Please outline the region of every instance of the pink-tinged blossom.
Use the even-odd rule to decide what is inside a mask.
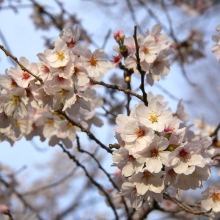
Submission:
[[[181,174],[187,172],[189,165],[191,168],[191,174],[194,170],[196,165],[197,166],[200,165],[203,160],[203,158],[198,152],[197,154],[198,150],[197,148],[196,150],[194,145],[190,143],[185,143],[187,144],[183,144],[175,149],[175,151],[170,154],[169,157],[169,162],[171,166],[175,166],[174,165],[176,166],[173,168],[176,173]]]
[[[113,153],[113,157],[112,158],[113,162],[116,162],[112,165],[115,165],[120,169],[123,176],[128,177],[132,175],[137,172],[141,168],[141,164],[137,162],[135,158],[131,155],[130,156],[128,150],[123,147],[121,147],[118,151],[114,151]]]
[[[207,167],[202,168],[198,167],[195,167],[195,169],[193,173],[192,174],[190,170],[189,173],[188,171],[189,175],[181,174],[177,175],[175,185],[173,185],[175,188],[185,190],[193,189],[194,190],[202,187],[202,181],[207,181],[209,178],[211,174],[209,167],[205,166]],[[187,168],[190,169],[190,168],[191,167]]]
[[[14,88],[18,87],[18,85],[15,81],[11,76],[0,76],[0,86],[9,90],[10,90]]]
[[[61,67],[66,66],[70,59],[69,52],[69,50],[66,44],[62,39],[58,38],[55,42],[55,48],[53,50],[47,49],[44,52],[45,58],[51,67],[57,68]]]
[[[53,95],[49,95],[49,94],[45,92],[45,88],[44,87],[40,87],[40,88],[32,92],[33,95],[38,104],[41,108],[44,108],[46,104],[47,105],[52,107],[53,103]]]
[[[98,49],[93,52],[93,53],[89,50],[84,50],[81,56],[82,63],[83,67],[85,67],[87,71],[89,76],[92,77],[96,78],[97,77],[104,73],[105,73],[110,70],[111,65],[110,62],[106,61],[106,56],[103,50],[102,49]]]
[[[19,65],[18,64],[16,68],[11,67],[10,70],[6,70],[6,75],[11,76],[17,84],[19,86],[25,88],[27,88],[30,82],[36,79],[28,72],[24,70],[23,71]],[[36,63],[29,63],[29,62],[25,57],[21,57],[19,60],[19,62],[31,72],[36,75],[38,75],[38,68]]]
[[[88,99],[81,94],[75,94],[74,92],[74,94],[70,101],[71,101],[71,107],[66,109],[68,113],[68,114],[72,115],[76,115],[79,111],[81,107],[82,108],[86,110],[90,111],[90,103]]]
[[[43,128],[43,134],[45,138],[49,138],[53,136],[57,129],[60,122],[60,120],[58,116],[56,115],[54,115],[50,112],[44,112],[39,116],[35,122],[35,125],[38,126],[42,126]]]
[[[151,73],[151,77],[152,77],[154,81],[158,81],[160,80],[162,76],[167,76],[170,71],[170,63],[167,57],[168,56],[165,56],[161,51],[157,56],[153,63],[151,64],[150,69]]]
[[[211,185],[204,191],[202,193],[202,199],[201,204],[202,208],[206,211],[208,211],[212,209],[213,212],[220,212],[220,182],[216,182]]]
[[[81,30],[79,26],[77,24],[72,32],[72,30],[68,28],[64,28],[61,33],[60,36],[61,39],[66,42],[66,45],[71,49],[73,48],[79,39],[80,38]]]
[[[37,64],[38,68],[38,75],[43,81],[47,80],[50,76],[51,74],[51,70],[49,65],[46,59],[44,54],[42,53],[38,53],[37,55],[40,61],[41,62]]]
[[[164,33],[165,34],[162,34],[160,33],[162,29],[162,26],[159,24],[157,24],[153,26],[151,32],[149,30],[147,31],[147,35],[150,35],[154,37],[156,44],[157,42],[160,46],[160,49],[163,50],[168,48],[171,44],[170,42],[169,44],[169,39],[168,35]]]
[[[185,123],[186,123],[188,122],[190,118],[189,114],[186,113],[184,109],[184,107],[182,103],[182,100],[180,100],[178,104],[176,113],[173,115],[175,116]]]
[[[126,47],[129,55],[135,53],[136,51],[136,47],[135,42],[133,37],[129,37],[124,39],[124,44]]]
[[[111,60],[112,66],[112,68],[114,68],[120,63],[122,59],[122,55],[120,54],[117,55],[113,56],[112,55],[113,59]]]
[[[125,59],[125,64],[126,68],[131,69],[133,69],[134,73],[139,74],[140,74],[140,73],[137,68],[137,64],[136,55],[134,54],[130,56]],[[145,62],[147,61],[144,61],[140,62],[140,63],[142,70],[146,71],[147,72],[149,71],[149,67],[150,67],[148,63]]]
[[[169,123],[173,116],[172,117],[172,112],[170,109],[166,110],[163,110],[163,107],[159,101],[155,98],[156,99],[151,99],[149,103],[148,102],[148,107],[142,104],[137,107],[136,109],[136,113],[137,117],[142,124],[155,130],[159,132],[163,131],[165,127],[165,125]]]
[[[68,77],[72,77],[73,82],[77,85],[80,86],[85,86],[90,81],[88,77],[88,74],[86,70],[82,65],[81,59],[76,56],[72,54],[71,53],[71,58],[72,62],[69,62],[65,69],[64,70],[64,75]]]
[[[72,86],[73,84],[72,79],[67,77],[61,76],[60,75],[57,71],[56,74],[55,72],[49,81],[48,79],[45,83],[46,88],[47,87],[56,86]]]
[[[156,193],[160,193],[164,188],[164,179],[162,178],[163,174],[163,172],[156,173],[152,173],[147,170],[147,168],[143,169],[142,173],[140,172],[132,176],[129,180],[131,182],[136,185],[138,195],[144,195],[147,191],[151,191]]]
[[[26,106],[28,102],[28,98],[27,98],[25,89],[21,88],[18,87],[11,90],[7,90],[7,93],[5,94],[1,94],[0,97],[0,101],[4,102],[4,109],[5,113],[9,116],[13,116],[16,111],[22,118],[27,116],[27,111]]]
[[[126,148],[128,149],[130,153],[134,153],[140,151],[142,151],[145,147],[149,145],[152,140],[154,136],[154,132],[152,129],[140,124],[140,123],[137,119],[133,118],[129,118],[131,119],[124,124],[124,129],[121,135],[122,140],[124,140],[126,144],[125,147]]]
[[[170,153],[169,151],[165,151],[169,144],[169,142],[166,138],[162,137],[160,137],[156,135],[152,141],[149,146],[147,146],[140,152],[138,152],[138,153],[140,157],[137,158],[137,161],[142,164],[145,164],[145,166],[148,171],[152,173],[159,173],[164,165],[169,166],[168,161],[168,157]]]
[[[148,63],[153,63],[155,60],[160,50],[160,46],[159,45],[155,43],[154,37],[150,35],[149,35],[145,38],[141,37],[140,39],[139,37],[139,42],[140,50],[139,48],[140,57],[140,61],[144,61],[144,60]]]
[[[62,139],[69,138],[70,141],[74,141],[76,138],[76,131],[79,131],[79,129],[73,125],[72,124],[72,123],[66,120],[62,121],[61,121],[58,127],[57,132],[57,137],[61,138]]]
[[[71,86],[67,86],[63,85],[65,86],[54,86],[46,88],[45,89],[46,93],[50,95],[54,95],[53,100],[53,108],[54,110],[58,110],[62,109],[64,111],[71,106],[74,102],[74,88],[70,87]]]
[[[139,194],[138,194],[136,186],[132,183],[128,182],[126,182],[122,184],[121,189],[121,193],[119,193],[123,196],[126,196],[130,201],[131,206],[137,210],[138,209],[142,206],[143,202],[143,196]]]

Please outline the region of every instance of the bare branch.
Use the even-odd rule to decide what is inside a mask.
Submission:
[[[140,88],[143,94],[143,101],[147,107],[148,104],[147,99],[147,95],[145,91],[144,83],[145,73],[142,69],[140,63],[139,50],[139,46],[137,40],[137,26],[135,26],[134,29],[134,33],[133,37],[135,42],[136,48],[136,54],[135,52],[137,63],[137,70],[140,72],[141,76],[141,83]]]
[[[41,84],[43,84],[43,80],[39,77],[34,74],[25,67],[18,61],[17,57],[14,56],[7,50],[1,45],[0,44],[0,48],[5,54],[5,55],[10,57],[20,66],[22,70],[27,72],[34,77],[39,81],[40,81]]]
[[[142,101],[143,101],[143,97],[140,95],[136,93],[135,93],[129,89],[126,89],[122,87],[115,85],[105,83],[101,81],[100,82],[95,80],[91,78],[90,77],[90,81],[94,84],[102,85],[106,87],[107,88],[109,88],[124,92],[125,94],[129,94],[138,98]]]
[[[76,159],[74,155],[70,154],[70,152],[65,149],[60,143],[59,145],[63,150],[63,152],[67,154],[69,158],[77,164],[77,166],[81,167],[84,171],[87,177],[88,177],[92,184],[96,186],[105,196],[108,202],[114,213],[115,217],[116,220],[119,220],[118,215],[114,206],[109,195],[108,194],[102,187],[101,185],[92,178],[84,166]]]
[[[71,124],[80,128],[82,132],[85,132],[90,138],[91,139],[93,140],[98,144],[104,149],[108,152],[111,153],[112,153],[112,150],[110,149],[106,146],[100,141],[88,130],[84,128],[81,124],[76,122],[67,115],[66,113],[59,110],[57,112],[65,117]]]

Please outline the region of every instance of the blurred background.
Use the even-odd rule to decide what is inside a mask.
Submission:
[[[109,60],[113,60],[112,56],[118,54],[111,48],[117,45],[113,37],[114,31],[123,30],[126,37],[133,37],[134,25],[138,25],[138,33],[143,35],[156,24],[161,24],[163,28],[162,32],[168,34],[176,52],[170,60],[171,66],[169,75],[153,85],[146,85],[146,91],[163,95],[165,101],[169,102],[169,106],[174,112],[181,98],[186,111],[191,117],[189,124],[193,124],[195,119],[199,119],[210,125],[210,134],[220,121],[220,90],[219,63],[210,48],[216,43],[212,41],[212,35],[217,34],[215,27],[220,23],[219,17],[220,1],[214,0],[124,0],[119,1],[113,0],[67,0],[63,1],[53,0],[45,1],[41,0],[33,1],[19,0],[0,0],[0,44],[18,58],[24,56],[31,62],[38,62],[37,54],[52,46],[53,41],[57,38],[64,27],[68,27],[72,29],[78,24],[82,28],[81,44],[86,45],[92,50],[103,48]],[[0,203],[10,206],[17,219],[61,219],[65,220],[80,219],[113,219],[112,210],[106,206],[104,198],[85,176],[83,170],[78,167],[64,155],[59,147],[49,147],[46,141],[42,143],[37,137],[28,142],[24,138],[16,142],[12,148],[8,142],[1,142],[0,153],[0,178],[5,181],[0,187]],[[115,116],[120,113],[127,113],[124,109],[126,96],[103,88],[97,88],[97,93],[104,99],[104,109],[100,108],[98,113],[102,118],[104,124],[102,128],[91,127],[91,131],[107,146],[116,142],[114,138]],[[107,176],[101,171],[93,158],[85,153],[79,153],[75,146],[71,151],[86,166],[92,177],[96,179],[109,193],[113,188]],[[115,179],[115,168],[111,166],[111,157],[89,140],[85,134],[80,134],[83,148],[94,154],[111,177]],[[125,86],[122,70],[116,69],[105,74],[103,81],[121,86]],[[15,66],[14,62],[0,50],[0,73],[4,74],[5,70]],[[139,90],[139,76],[132,74],[131,89],[141,94]],[[156,219],[158,215],[149,215],[147,219]],[[131,101],[131,106],[139,102],[135,98]],[[10,187],[6,185],[10,182]]]

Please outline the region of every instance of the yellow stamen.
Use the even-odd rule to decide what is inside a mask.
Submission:
[[[59,52],[57,52],[57,58],[62,61],[65,57],[63,53]]]

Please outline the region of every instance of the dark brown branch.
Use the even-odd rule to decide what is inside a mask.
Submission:
[[[65,117],[71,124],[80,128],[82,132],[85,132],[90,138],[91,139],[95,141],[96,143],[100,145],[100,147],[101,147],[107,151],[107,152],[112,153],[112,150],[110,149],[106,146],[93,135],[88,129],[84,128],[81,124],[76,122],[68,116],[65,112],[58,110],[57,112]]]
[[[126,0],[127,4],[131,14],[132,19],[134,23],[134,25],[139,25],[135,15],[135,12],[133,8],[130,0]],[[142,35],[143,33],[142,29],[138,26],[138,28],[141,33]]]
[[[137,39],[137,26],[134,26],[134,33],[133,37],[135,42],[136,50],[136,54],[135,52],[137,63],[137,70],[140,72],[141,76],[141,83],[140,88],[143,94],[143,101],[147,107],[148,104],[147,99],[147,95],[145,91],[145,87],[144,83],[145,73],[142,69],[140,63],[139,51],[139,47]]]
[[[192,209],[191,207],[182,203],[175,198],[172,197],[165,193],[164,194],[164,198],[168,200],[172,201],[176,204],[183,210],[189,213],[191,213],[195,215],[203,215],[208,217],[212,217],[211,216],[209,213],[211,212],[205,212]]]
[[[82,168],[86,175],[94,186],[96,186],[105,196],[108,202],[114,213],[115,217],[116,220],[119,220],[118,215],[114,206],[109,195],[108,194],[99,183],[94,180],[90,175],[85,167],[76,159],[74,155],[70,154],[70,152],[65,149],[60,143],[59,145],[63,150],[63,152],[67,154],[69,158],[77,164],[77,166],[81,167]]]
[[[35,190],[24,193],[22,193],[22,196],[24,196],[36,194],[40,192],[41,191],[49,189],[57,186],[64,182],[72,176],[75,172],[77,167],[75,167],[69,174],[65,176],[61,179],[51,184],[46,185],[39,188]]]
[[[142,101],[143,101],[143,97],[140,95],[136,93],[135,93],[129,89],[126,89],[122,87],[115,85],[105,83],[101,81],[100,82],[95,80],[91,78],[90,77],[90,81],[94,84],[102,85],[106,87],[106,88],[110,88],[116,90],[124,92],[125,94],[129,94],[138,98]]]
[[[13,186],[12,188],[9,183],[4,180],[5,179],[0,178],[0,182],[4,184],[2,185],[5,185],[5,187],[10,188],[13,194],[15,194],[15,195],[23,204],[25,206],[31,210],[32,212],[36,213],[36,215],[39,220],[43,220],[43,219],[33,207],[24,199],[22,195],[15,190]]]
[[[107,43],[107,42],[111,35],[111,29],[109,29],[106,35],[101,48],[104,49]]]
[[[94,159],[98,166],[106,175],[111,183],[112,183],[113,187],[119,191],[119,189],[112,179],[111,177],[101,165],[100,163],[93,154],[81,148],[80,140],[78,134],[76,137],[77,144],[77,148],[79,152],[85,153]]]
[[[210,137],[217,136],[218,131],[220,128],[220,122],[219,124],[214,131],[210,136]]]
[[[128,92],[127,94],[127,104],[126,105],[127,115],[130,115],[130,108],[131,96]],[[131,90],[131,85],[130,78],[128,82],[126,82],[127,85],[127,89]],[[129,77],[131,77],[130,75]]]
[[[34,74],[25,67],[18,61],[17,57],[14,56],[7,50],[1,45],[0,44],[0,48],[5,54],[5,55],[10,57],[20,66],[22,70],[27,72],[39,81],[40,81],[41,84],[43,84],[43,80],[39,77]]]

